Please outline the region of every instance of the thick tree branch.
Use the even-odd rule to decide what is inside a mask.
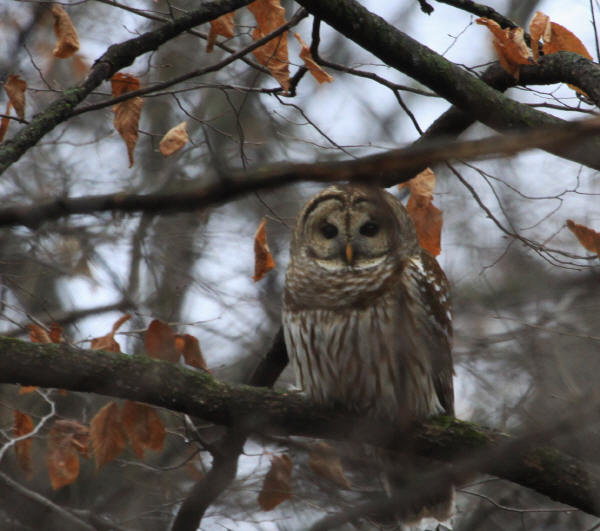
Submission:
[[[554,126],[565,121],[512,100],[487,85],[477,78],[389,24],[385,20],[371,12],[354,0],[331,0],[327,2],[316,0],[297,0],[299,4],[347,37],[386,63],[430,88],[464,111],[483,123],[499,131]],[[559,156],[596,168],[600,167],[600,138],[596,135],[577,145],[544,147],[546,150]],[[599,90],[598,83],[593,84],[586,79],[577,84],[584,90],[597,94]],[[597,102],[596,96],[590,96]],[[600,68],[597,74],[600,79]]]
[[[0,337],[0,381],[62,388],[136,400],[199,417],[218,424],[230,426],[247,433],[257,432],[356,440],[396,448],[409,448],[426,457],[455,462],[464,458],[471,464],[475,458],[481,470],[532,488],[557,500],[592,514],[600,515],[597,497],[600,487],[600,478],[586,469],[583,463],[548,447],[532,447],[535,438],[513,439],[505,434],[460,421],[446,418],[434,419],[409,433],[394,433],[393,426],[384,425],[368,419],[358,419],[347,414],[311,404],[295,393],[278,393],[261,388],[230,385],[217,381],[209,374],[145,357],[83,350],[62,344],[36,344]]]
[[[173,213],[204,208],[232,200],[251,192],[274,188],[301,181],[331,182],[340,181],[354,181],[389,186],[408,180],[424,168],[437,163],[456,160],[474,160],[500,154],[509,155],[534,147],[566,146],[585,143],[583,139],[600,132],[600,123],[590,120],[562,124],[536,130],[506,135],[494,135],[485,139],[460,141],[435,138],[428,142],[417,142],[409,147],[352,160],[305,164],[281,164],[246,172],[232,172],[212,184],[187,191],[168,194],[161,193],[142,195],[120,193],[67,199],[63,198],[30,206],[17,206],[0,209],[0,226],[23,225],[33,229],[45,222],[76,214],[97,214],[105,212],[122,212]],[[456,122],[460,128],[468,124],[468,117],[461,121],[460,114]],[[600,170],[600,156],[598,162]]]
[[[88,96],[90,92],[121,69],[133,63],[136,58],[148,52],[155,50],[161,45],[193,27],[214,19],[224,14],[249,4],[252,0],[216,0],[205,4],[193,11],[146,33],[118,44],[111,45],[103,55],[98,59],[85,79],[77,86],[68,89],[42,112],[35,116],[30,123],[18,132],[13,139],[0,145],[0,174],[16,161],[31,147],[56,126],[69,118],[76,106]]]

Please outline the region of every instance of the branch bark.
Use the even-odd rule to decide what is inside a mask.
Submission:
[[[600,476],[586,468],[584,463],[547,446],[534,446],[542,441],[546,444],[550,432],[522,438],[517,438],[469,423],[445,417],[433,419],[410,432],[396,433],[393,426],[383,425],[371,419],[359,418],[310,403],[296,393],[278,393],[262,388],[227,384],[217,381],[209,374],[141,356],[134,356],[77,349],[65,344],[36,344],[0,337],[0,382],[63,388],[75,391],[90,392],[139,401],[196,416],[218,424],[233,427],[241,433],[262,433],[296,435],[360,441],[396,449],[411,449],[422,456],[456,463],[462,461],[461,468],[467,470],[475,468],[534,489],[554,499],[600,517],[597,495],[600,490]],[[553,427],[555,435],[562,429],[560,423]]]
[[[232,200],[251,192],[274,188],[301,181],[331,182],[340,181],[366,182],[386,187],[409,180],[426,167],[437,163],[456,160],[475,160],[499,154],[508,155],[536,147],[565,146],[585,144],[585,138],[600,132],[600,124],[594,121],[566,122],[556,125],[531,131],[493,136],[478,140],[451,140],[436,138],[437,132],[456,128],[457,132],[469,124],[469,116],[449,111],[444,116],[452,116],[448,123],[437,122],[431,127],[431,141],[418,141],[409,147],[352,160],[315,163],[311,164],[279,164],[247,172],[235,171],[206,186],[188,191],[166,194],[162,193],[141,195],[120,193],[72,198],[63,198],[30,206],[16,206],[0,209],[0,226],[23,225],[33,229],[43,223],[76,214],[97,214],[105,212],[121,212],[174,213],[205,208]]]

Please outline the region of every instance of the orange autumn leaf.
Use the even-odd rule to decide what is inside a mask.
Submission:
[[[259,62],[268,68],[272,75],[286,92],[289,90],[289,69],[287,35],[287,31],[252,52]],[[280,0],[256,0],[248,5],[248,9],[252,12],[259,26],[253,31],[252,38],[256,41],[285,24],[285,10],[280,4]]]
[[[103,407],[94,417],[91,421],[90,426],[90,433],[94,451],[96,466],[96,470],[105,464],[112,461],[120,455],[126,449],[127,439],[118,405],[114,402],[110,402]]]
[[[406,183],[400,184],[400,188],[408,186],[410,190],[410,195],[407,207],[407,211],[413,220],[421,247],[429,252],[434,256],[440,255],[441,249],[441,232],[443,220],[443,213],[433,205],[433,193],[435,186],[435,173],[428,168]]]
[[[10,121],[8,117],[12,108],[12,103],[8,100],[4,114],[5,115],[2,119],[0,123],[0,142],[2,142],[7,132]]]
[[[579,38],[570,31],[561,25],[550,21],[549,17],[538,10],[530,23],[530,29],[532,40],[532,48],[535,60],[539,57],[538,42],[541,37],[543,44],[543,50],[544,54],[550,54],[562,51],[566,51],[579,54],[593,61],[592,57]],[[584,91],[571,84],[567,85],[581,94],[585,95]]]
[[[208,371],[207,365],[200,348],[198,339],[188,334],[175,336],[174,344],[177,351],[181,353],[184,357],[185,363],[191,366]]]
[[[487,26],[494,36],[493,44],[498,56],[499,61],[502,67],[518,81],[520,65],[531,63],[531,52],[527,46],[524,39],[524,31],[521,27],[503,29],[497,22],[486,18],[478,18],[476,23]]]
[[[298,33],[293,33],[301,46],[300,58],[303,60],[306,67],[317,81],[318,83],[333,82],[333,77],[322,69],[313,59],[309,46],[306,44]]]
[[[291,482],[292,462],[288,455],[284,454],[280,456],[273,456],[271,460],[271,466],[265,478],[260,492],[258,496],[258,502],[263,511],[270,511],[286,500],[291,498],[292,494]]]
[[[176,363],[180,357],[180,352],[177,351],[175,344],[175,334],[173,330],[169,325],[158,320],[153,320],[148,327],[145,333],[144,340],[145,348],[147,353],[150,357]]]
[[[16,461],[19,467],[25,472],[27,479],[31,479],[33,475],[33,468],[31,454],[32,438],[31,437],[15,442]],[[34,428],[33,422],[30,416],[15,409],[14,414],[14,427],[13,429],[15,437],[22,437],[32,432]]]
[[[568,218],[567,222],[567,226],[572,233],[576,236],[580,244],[587,250],[596,253],[600,258],[600,233],[583,225],[578,224]]]
[[[272,256],[270,252],[266,237],[266,218],[263,218],[260,223],[255,234],[254,242],[255,264],[255,271],[253,279],[256,282],[260,280],[270,271],[276,267]]]
[[[145,404],[131,401],[125,401],[121,414],[124,429],[127,434],[133,450],[138,460],[143,458],[145,449],[157,451],[162,450],[165,436],[165,428],[163,423],[155,409]]]
[[[159,144],[159,150],[164,157],[168,157],[178,151],[190,140],[186,129],[187,125],[185,121],[172,128],[164,135]]]
[[[138,127],[143,101],[141,97],[135,97],[113,105],[113,111],[115,115],[113,123],[115,127],[125,142],[129,160],[129,167],[133,167],[134,161],[133,152],[138,139]],[[129,74],[119,73],[115,73],[111,79],[111,87],[113,97],[117,97],[140,88],[140,83],[138,78]]]
[[[90,433],[87,427],[75,421],[69,420],[57,420],[48,433],[48,447],[46,459],[47,468],[53,489],[56,490],[75,481],[79,474],[79,455],[89,458],[89,447]]]
[[[124,323],[131,318],[131,314],[125,314],[114,323],[110,332],[104,336],[92,339],[90,347],[93,350],[103,350],[111,352],[121,352],[120,346],[114,338],[115,334],[121,326]]]
[[[52,322],[50,325],[50,330],[49,334],[50,340],[54,343],[58,343],[62,342],[62,326],[56,322]]]
[[[25,117],[26,93],[27,83],[17,75],[9,75],[6,82],[4,84],[4,88],[11,104],[19,118],[23,120]],[[7,113],[8,115],[9,109],[7,105]]]
[[[54,20],[54,31],[57,38],[56,46],[53,51],[53,56],[60,58],[66,58],[70,57],[79,50],[79,41],[77,32],[67,12],[59,4],[54,4],[51,9]]]
[[[227,38],[232,38],[234,35],[234,16],[235,12],[234,11],[221,16],[214,20],[210,21],[210,29],[207,40],[206,52],[208,53],[212,52],[216,38],[219,35],[223,36]]]
[[[37,324],[28,324],[29,332],[29,338],[31,342],[36,343],[52,343],[50,336],[46,329],[41,326]]]
[[[36,386],[22,386],[24,385],[20,386],[19,393],[20,395],[27,394],[31,393],[38,389],[38,387]]]
[[[345,475],[341,461],[331,445],[324,442],[319,442],[314,445],[310,452],[309,463],[310,468],[318,475],[335,483],[342,488],[349,488],[350,484]]]
[[[111,91],[114,98],[118,97],[128,92],[131,92],[140,89],[140,82],[138,78],[130,74],[122,73],[117,73],[112,76],[111,81]]]
[[[529,28],[531,39],[531,46],[533,58],[536,62],[539,57],[539,43],[540,39],[544,42],[550,41],[551,37],[551,25],[549,16],[546,15],[540,11],[536,11],[534,16],[530,23]]]

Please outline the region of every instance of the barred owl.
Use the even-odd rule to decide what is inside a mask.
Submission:
[[[283,300],[283,324],[286,346],[295,371],[297,383],[313,401],[331,405],[338,404],[349,410],[401,425],[437,414],[453,415],[453,369],[450,351],[452,333],[448,282],[436,259],[420,247],[412,220],[403,206],[394,196],[380,189],[365,186],[335,185],[324,190],[309,201],[298,216],[292,239]]]

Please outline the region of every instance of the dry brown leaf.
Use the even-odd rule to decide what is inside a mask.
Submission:
[[[260,223],[255,234],[254,242],[255,264],[255,271],[253,279],[256,282],[260,280],[270,271],[275,268],[275,264],[269,249],[266,237],[266,218],[263,218]]]
[[[113,460],[123,452],[126,446],[126,434],[123,425],[118,405],[114,401],[107,404],[95,415],[90,424],[90,433],[94,451],[96,465],[96,469]]]
[[[184,357],[185,363],[191,366],[208,371],[207,365],[200,348],[198,339],[188,334],[175,336],[174,346]]]
[[[286,92],[289,90],[289,69],[287,35],[287,31],[252,52],[259,62],[268,68],[272,75]],[[256,41],[285,24],[285,10],[280,4],[280,0],[256,0],[248,5],[248,9],[254,14],[258,27],[253,31],[252,38]]]
[[[133,167],[134,161],[133,152],[138,139],[138,127],[143,101],[141,97],[135,97],[112,106],[115,114],[113,124],[125,142],[129,159],[129,167]],[[117,97],[123,94],[139,89],[140,85],[139,79],[129,74],[121,73],[116,73],[111,79],[112,97]]]
[[[407,206],[407,211],[413,220],[421,247],[429,252],[434,256],[440,255],[441,249],[441,232],[443,221],[443,213],[433,205],[433,193],[435,186],[435,173],[428,168],[406,183],[401,184],[400,187],[409,186],[411,194]]]
[[[549,27],[549,32],[547,29],[542,36],[544,41],[543,48],[544,54],[550,54],[562,51],[566,51],[579,54],[593,61],[592,57],[579,38],[570,31],[561,25],[554,22],[550,22],[548,18]],[[581,94],[586,96],[585,92],[572,84],[568,84],[569,87]]]
[[[317,474],[335,483],[342,488],[350,488],[350,484],[345,475],[341,460],[331,445],[324,442],[320,442],[313,445],[310,453],[309,464],[312,470]]]
[[[50,325],[50,330],[49,334],[50,340],[54,343],[58,343],[62,342],[62,326],[56,322],[52,322]]]
[[[306,44],[298,33],[293,33],[301,46],[300,58],[303,60],[306,67],[317,81],[318,83],[333,82],[333,77],[322,69],[313,59],[309,46]]]
[[[131,318],[131,314],[125,314],[114,323],[110,332],[104,336],[92,339],[91,342],[90,348],[94,350],[102,350],[112,352],[121,352],[120,346],[114,338],[114,336],[123,323]]]
[[[9,75],[4,85],[4,88],[13,107],[18,117],[23,120],[25,119],[26,92],[27,85],[26,81],[22,79],[17,75]],[[7,107],[7,115],[9,110]]]
[[[288,455],[283,454],[280,456],[273,456],[271,460],[271,466],[265,478],[260,492],[258,496],[258,502],[263,511],[269,511],[273,509],[284,501],[291,498],[292,494],[291,482],[292,462]]]
[[[568,218],[567,222],[567,226],[576,237],[582,246],[587,250],[596,253],[600,258],[600,233],[583,225],[578,224]]]
[[[124,73],[117,73],[112,76],[111,81],[111,91],[114,98],[118,97],[128,92],[131,92],[140,89],[140,80],[136,77],[130,74]]]
[[[31,437],[15,442],[16,461],[19,467],[25,472],[27,479],[31,479],[33,475],[33,468],[31,454],[32,438]],[[14,427],[13,429],[15,437],[21,437],[32,432],[34,428],[33,422],[30,416],[15,409],[14,414]]]
[[[186,129],[187,125],[185,121],[184,121],[169,130],[162,138],[159,145],[159,150],[164,157],[168,157],[178,151],[190,140]]]
[[[50,336],[46,329],[39,325],[35,324],[28,324],[29,332],[29,338],[31,342],[38,343],[52,343]]]
[[[529,28],[531,39],[531,46],[533,58],[536,62],[539,57],[539,43],[540,39],[544,42],[548,42],[551,38],[551,29],[550,18],[540,11],[536,11],[534,16],[530,23]]]
[[[153,320],[146,331],[144,339],[145,347],[147,353],[150,357],[167,361],[174,363],[178,362],[180,355],[175,346],[175,333],[169,325],[158,320]]]
[[[155,409],[145,404],[131,401],[126,401],[121,412],[123,426],[129,438],[130,443],[135,454],[138,459],[143,459],[145,449],[157,451],[162,450],[165,436],[165,428],[163,423]]]
[[[216,38],[219,35],[223,36],[227,38],[232,38],[234,35],[234,20],[235,10],[214,20],[210,21],[210,29],[207,40],[206,52],[208,53],[212,52]]]
[[[6,115],[2,119],[0,123],[0,142],[2,142],[5,136],[9,126],[10,121],[11,121],[8,117],[12,108],[12,104],[9,100],[6,105],[6,108],[4,114]]]
[[[69,420],[57,420],[48,433],[48,449],[46,459],[47,467],[53,490],[56,490],[75,481],[79,474],[79,455],[88,458],[90,433],[87,427],[75,421]]]
[[[54,31],[57,38],[57,42],[53,52],[53,56],[60,58],[66,58],[70,57],[79,50],[79,41],[77,32],[67,12],[59,4],[54,4],[51,9],[54,20]]]
[[[550,25],[551,27],[550,36],[548,40],[544,40],[543,50],[545,54],[551,54],[560,51],[566,51],[579,54],[593,61],[592,57],[579,38],[566,28],[561,25],[551,21]]]
[[[498,23],[490,19],[484,18],[478,18],[476,23],[487,26],[494,36],[493,43],[499,59],[500,65],[518,81],[519,75],[519,69],[521,64],[529,64],[531,61],[531,52],[524,40],[524,30],[519,27],[502,29]]]

